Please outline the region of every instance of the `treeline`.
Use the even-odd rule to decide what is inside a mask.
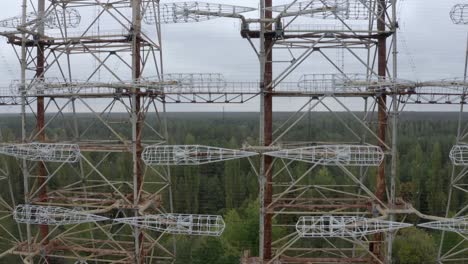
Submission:
[[[177,242],[177,263],[238,263],[242,250],[250,250],[255,255],[258,251],[258,179],[248,160],[244,159],[193,167],[177,167],[172,169],[174,211],[180,213],[223,214],[227,223],[227,228],[221,239],[211,238],[179,238]],[[452,166],[448,156],[457,132],[457,113],[405,113],[400,117],[398,137],[399,164],[398,177],[398,194],[424,214],[444,216],[446,208]],[[257,113],[167,113],[169,144],[196,144],[238,149],[244,144],[256,145],[258,140],[259,117]],[[376,140],[350,114],[338,113],[338,117],[329,113],[311,113],[303,118],[285,136],[282,142],[363,142],[376,144]],[[113,134],[91,114],[80,114],[76,124],[67,115],[50,124],[47,130],[48,140],[88,140],[94,138],[116,140]],[[20,141],[20,123],[17,116],[3,115],[0,120],[1,141]],[[129,157],[124,155],[115,156],[103,167],[104,173],[115,175],[117,181],[126,172],[131,172]],[[125,114],[116,114],[106,117],[115,131],[128,137],[130,125]],[[323,167],[316,172],[318,181],[326,183],[341,184],[331,176],[335,170]],[[425,233],[416,235],[410,232],[402,234],[411,237],[421,237],[428,245],[423,250],[435,250],[437,239]],[[162,131],[165,118],[161,116],[147,115],[148,124]],[[453,208],[459,208],[466,205],[467,195],[456,193],[452,201]],[[289,113],[275,114],[274,129],[281,128],[281,124],[288,120]],[[415,254],[408,254],[413,260],[398,259],[400,263],[415,263],[433,255],[426,253],[414,261]],[[302,174],[308,169],[308,165],[304,164],[293,168],[295,173]],[[375,173],[366,180],[371,189],[375,182]],[[35,127],[31,116],[27,121],[28,129]],[[146,129],[143,134],[143,138],[152,137],[153,133]],[[376,128],[377,123],[375,118],[368,121],[369,126]],[[19,181],[15,185],[21,194],[21,185]],[[51,183],[59,186],[63,183],[58,180]],[[401,241],[398,247],[410,247]],[[417,223],[418,219],[410,217],[409,221]],[[275,230],[279,234],[283,230]],[[361,113],[355,113],[361,118]],[[155,137],[149,140],[159,140]]]

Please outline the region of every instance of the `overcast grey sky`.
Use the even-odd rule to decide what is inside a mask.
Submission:
[[[464,55],[468,26],[453,25],[449,17],[449,11],[456,3],[463,3],[462,0],[400,0],[398,11],[400,28],[399,33],[399,78],[415,80],[429,80],[446,78],[461,77],[463,73]],[[242,39],[239,34],[240,22],[232,19],[218,19],[194,24],[163,25],[164,62],[165,72],[222,72],[228,80],[241,81],[253,81],[258,80],[258,62],[247,41]],[[0,43],[0,52],[2,67],[0,68],[1,84],[8,84],[10,80],[19,78],[18,63],[4,38]],[[0,12],[0,18],[6,18],[20,13],[20,0],[3,0]],[[184,111],[196,109],[200,111],[221,110],[223,105],[206,106],[174,105],[167,108],[172,111]],[[226,110],[237,111],[254,111],[258,109],[257,100],[245,105],[228,105],[224,106]],[[258,7],[258,0],[219,0],[217,1],[205,1],[253,7]],[[298,76],[319,69],[313,61],[298,70],[291,78],[297,80]],[[284,99],[277,102],[277,110],[291,110],[291,104],[298,105],[291,99]],[[345,70],[353,72],[353,63],[348,63],[346,58],[345,63]],[[274,0],[275,5],[287,2],[286,0]],[[458,110],[453,105],[451,108],[439,107],[445,110]],[[250,12],[248,16],[257,16],[257,12]],[[307,23],[308,19],[303,19],[300,23]],[[439,108],[431,106],[433,111]],[[165,2],[178,2],[176,1],[161,1]]]

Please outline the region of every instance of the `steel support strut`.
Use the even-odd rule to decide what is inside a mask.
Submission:
[[[379,16],[377,19],[377,28],[380,34],[378,38],[377,50],[378,58],[378,75],[382,80],[386,79],[387,61],[387,45],[386,41],[388,36],[384,34],[386,25],[385,26],[386,16],[386,0],[378,0],[377,4],[377,8]],[[387,96],[384,93],[377,98],[378,110],[378,129],[379,145],[383,150],[387,149],[384,143],[386,140],[386,133],[388,117],[387,114]],[[378,169],[376,185],[376,197],[381,201],[385,200],[386,185],[385,170],[385,158]],[[370,244],[370,249],[381,261],[384,258],[382,250],[382,246],[383,238],[382,234],[377,234],[375,237],[374,242]]]
[[[261,76],[262,80],[260,84],[262,94],[261,113],[261,127],[260,125],[261,140],[260,144],[266,146],[270,146],[273,141],[272,119],[273,103],[272,91],[273,87],[273,67],[272,69],[273,53],[272,55],[274,41],[270,35],[265,33],[272,30],[272,24],[261,25],[261,50],[260,54],[261,72]],[[267,209],[270,205],[272,201],[272,172],[271,168],[273,157],[263,156],[262,161],[260,177],[264,178],[260,182],[262,190],[261,205],[262,208],[261,213],[260,228],[262,231],[260,237],[260,258],[264,264],[272,258],[272,214],[267,212]],[[272,14],[271,8],[272,6],[272,0],[262,0],[261,19],[272,19]]]

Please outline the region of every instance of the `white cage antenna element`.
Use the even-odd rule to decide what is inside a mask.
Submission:
[[[453,164],[459,166],[467,166],[468,164],[468,144],[459,144],[453,146],[449,154],[449,156]]]
[[[44,26],[50,29],[60,28],[65,26],[69,28],[74,28],[78,27],[81,21],[81,16],[78,10],[72,8],[62,9],[57,8],[50,11],[45,15],[43,20]],[[36,13],[28,13],[26,19],[26,25],[22,25],[22,16],[17,16],[5,19],[0,21],[0,27],[9,28],[16,28],[21,26],[36,25],[39,23],[39,20]]]
[[[468,4],[457,4],[451,9],[450,13],[450,17],[453,23],[456,24],[468,24]]]
[[[169,84],[164,86],[167,92],[185,92],[189,90],[192,92],[220,92],[225,91],[227,85],[225,77],[219,73],[171,73],[163,75],[163,80],[168,83],[175,83],[172,85]]]
[[[171,3],[160,4],[160,23],[166,24],[199,22],[214,19],[221,17],[233,16],[234,17],[239,14],[256,10],[255,8],[246,7],[223,4],[200,2],[177,2]],[[143,18],[144,23],[152,25],[156,23],[155,9],[151,8],[146,8]]]
[[[0,146],[0,154],[11,156],[22,159],[33,161],[54,162],[73,163],[77,162],[80,157],[80,150],[78,145],[74,144],[59,144],[37,143],[30,143],[26,144],[17,144]]]
[[[310,0],[306,1],[296,2],[293,4],[278,5],[268,9],[272,11],[282,13],[282,16],[295,16],[299,15],[304,16],[309,16],[313,18],[330,19],[338,19],[365,20],[369,18],[370,13],[370,9],[372,6],[369,0]]]
[[[275,157],[323,165],[336,165],[338,164],[348,166],[379,166],[382,162],[384,158],[384,153],[380,147],[371,145],[319,145],[315,146],[292,149],[287,149],[265,153],[265,155]]]
[[[301,216],[296,225],[296,230],[301,237],[307,238],[330,237],[360,237],[378,233],[396,230],[412,226],[414,225],[410,224],[376,219],[371,219],[355,216]]]
[[[225,228],[225,222],[221,216],[213,215],[176,214],[162,214],[158,215],[147,215],[139,217],[135,217],[115,219],[115,221],[124,223],[143,228],[160,232],[165,232],[171,234],[189,235],[210,236],[220,236],[223,232]]]
[[[198,165],[224,161],[243,158],[258,155],[257,153],[244,151],[198,145],[153,145],[145,148],[142,155],[142,158],[146,165]]]
[[[468,235],[468,216],[464,216],[466,217],[461,217],[443,220],[424,223],[417,225],[420,227],[445,231],[454,232],[460,233]]]
[[[17,205],[13,213],[13,216],[16,222],[21,223],[40,225],[58,225],[79,224],[92,222],[110,220],[106,217],[84,213],[83,211],[76,209],[70,209],[61,207],[51,206],[27,205]]]

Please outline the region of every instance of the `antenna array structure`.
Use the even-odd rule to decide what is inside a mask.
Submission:
[[[397,41],[396,0],[323,0],[291,1],[286,4],[274,5],[272,0],[260,0],[259,18],[248,18],[243,14],[256,9],[229,5],[197,2],[160,3],[156,0],[112,1],[23,1],[23,15],[0,21],[0,26],[7,29],[1,33],[15,49],[21,64],[21,78],[0,94],[0,104],[21,106],[22,139],[0,146],[0,154],[20,160],[24,196],[18,202],[14,195],[1,198],[2,214],[15,229],[3,228],[12,244],[10,249],[0,254],[20,256],[27,263],[45,263],[58,259],[72,259],[78,263],[173,263],[176,256],[172,235],[195,235],[220,236],[225,227],[223,219],[215,215],[192,215],[173,211],[170,171],[173,166],[200,165],[234,159],[260,157],[258,170],[260,210],[259,229],[260,239],[259,256],[244,255],[242,263],[391,263],[394,231],[411,225],[399,222],[397,215],[414,213],[429,221],[422,226],[466,235],[466,217],[448,218],[423,215],[396,196],[398,124],[398,113],[408,104],[461,104],[465,103],[466,81],[451,80],[420,82],[400,80],[397,75]],[[196,23],[218,18],[235,19],[241,21],[241,37],[250,43],[259,61],[260,82],[229,82],[219,73],[163,73],[161,24]],[[243,103],[258,97],[261,115],[259,146],[246,146],[241,150],[195,145],[167,145],[167,123],[164,106],[170,103]],[[325,135],[317,133],[291,142],[294,130],[317,108],[327,109],[347,133],[343,135]],[[297,103],[297,111],[274,127],[273,113],[285,97]],[[338,50],[344,50],[346,60],[354,61],[353,72],[346,72],[331,57]],[[465,145],[457,144],[451,156],[455,164],[465,165]],[[364,114],[356,114],[349,102],[358,103]],[[92,121],[77,113],[79,109],[92,113]],[[310,71],[318,60],[323,72]],[[131,160],[131,168],[122,167],[123,160]],[[349,117],[346,121],[336,111],[345,111]],[[297,168],[305,166],[305,173],[297,173]],[[298,79],[295,75],[299,71],[307,73]],[[464,14],[457,9],[450,15]],[[279,228],[280,238],[274,235]],[[81,81],[75,76],[86,76]]]
[[[53,1],[23,1],[22,15],[5,19],[0,22],[1,34],[14,49],[21,64],[21,78],[2,90],[0,104],[21,106],[22,138],[0,146],[1,155],[20,160],[24,195],[20,199],[14,195],[2,198],[2,219],[13,220],[2,226],[12,246],[0,256],[10,254],[21,258],[24,263],[49,263],[71,259],[77,263],[174,263],[175,249],[172,234],[219,236],[224,229],[224,221],[220,216],[179,214],[173,212],[170,169],[166,164],[146,164],[142,156],[145,147],[164,143],[167,138],[166,121],[161,113],[165,111],[163,89],[165,84],[172,87],[181,82],[171,81],[164,83],[163,77],[160,13],[159,1],[140,0],[132,1]],[[87,120],[78,111],[90,113],[94,118]],[[185,153],[181,150],[174,155],[182,159]],[[158,22],[145,24],[145,20]],[[193,158],[189,152],[185,158]],[[242,153],[235,152],[237,159]]]

